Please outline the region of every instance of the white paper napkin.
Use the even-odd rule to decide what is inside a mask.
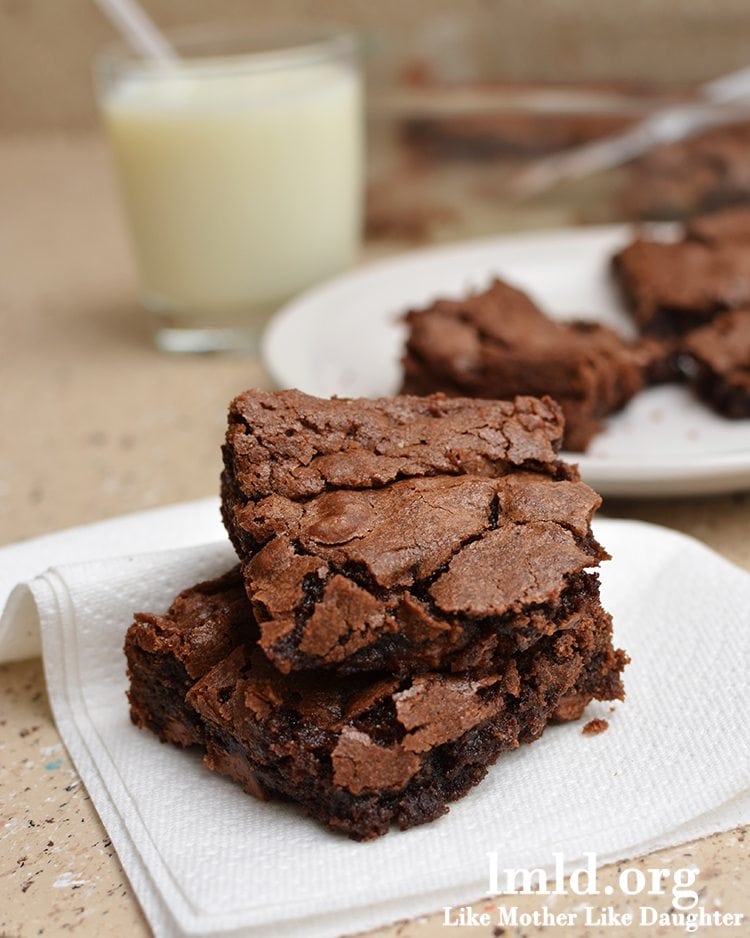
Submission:
[[[38,616],[28,590],[15,589],[18,585],[25,584],[54,565],[85,561],[209,543],[227,539],[221,522],[218,498],[214,497],[130,514],[91,524],[64,530],[0,548],[0,627],[0,663],[38,656],[41,652]]]
[[[553,867],[553,852],[563,852],[569,866],[582,862],[583,854],[594,850],[600,863],[622,859],[750,821],[750,759],[748,673],[750,666],[750,577],[693,540],[667,530],[634,522],[598,521],[595,533],[616,558],[602,570],[604,601],[616,618],[616,639],[634,658],[625,675],[627,701],[610,714],[608,704],[592,704],[586,715],[609,718],[610,730],[594,738],[581,735],[581,722],[550,728],[540,741],[501,758],[483,782],[436,823],[361,845],[328,832],[290,805],[255,802],[232,783],[203,769],[197,754],[165,746],[128,722],[122,641],[134,609],[163,610],[177,590],[227,569],[234,560],[228,543],[56,567],[30,586],[41,619],[46,673],[56,722],[157,936],[203,935],[319,938],[353,932],[478,898],[487,892],[488,851],[498,851],[502,868]]]

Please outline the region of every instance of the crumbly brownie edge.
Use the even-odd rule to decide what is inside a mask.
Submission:
[[[140,728],[147,728],[162,740],[185,748],[205,742],[203,725],[193,709],[185,703],[185,697],[194,683],[181,663],[172,655],[149,653],[133,641],[130,633],[125,647],[128,663],[129,688],[127,692],[131,721]]]
[[[492,672],[516,652],[527,648],[546,635],[574,627],[581,618],[601,611],[598,575],[584,570],[573,576],[557,601],[532,605],[520,612],[481,619],[462,617],[442,623],[444,631],[432,631],[420,636],[418,632],[421,617],[430,620],[430,611],[420,601],[393,618],[394,629],[385,630],[370,643],[333,662],[306,653],[300,649],[300,634],[305,622],[301,618],[296,630],[277,643],[266,643],[263,647],[268,658],[284,673],[294,670],[331,669],[342,675],[384,670],[395,675],[432,670],[454,673],[470,670],[480,673]],[[460,621],[461,638],[455,636]]]
[[[124,648],[130,685],[127,694],[132,722],[139,727],[147,727],[163,741],[183,746],[203,743],[203,728],[193,710],[185,704],[185,697],[190,687],[235,648],[239,642],[255,640],[258,634],[250,605],[246,602],[240,567],[235,567],[219,578],[199,583],[179,593],[164,616],[137,612],[125,636]]]

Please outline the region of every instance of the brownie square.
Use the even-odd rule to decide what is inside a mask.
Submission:
[[[732,241],[709,243],[690,238],[673,244],[638,239],[613,257],[613,268],[633,317],[643,334],[660,337],[678,336],[706,324],[723,310],[750,306],[750,244]]]
[[[608,327],[586,321],[558,322],[550,319],[522,292],[496,279],[487,290],[456,301],[440,299],[426,309],[410,311],[406,317],[409,331],[403,363],[404,371],[403,392],[423,394],[440,391],[450,394],[502,399],[521,394],[551,396],[561,405],[565,418],[564,448],[582,452],[602,426],[603,418],[621,408],[644,384],[643,360],[639,348],[626,342]]]
[[[232,403],[224,455],[223,512],[225,523],[242,561],[242,571],[260,633],[259,645],[280,672],[326,668],[342,673],[384,670],[398,675],[427,669],[491,671],[499,661],[546,635],[574,626],[582,616],[599,614],[598,581],[589,570],[607,556],[591,535],[590,520],[601,499],[578,478],[577,471],[556,459],[562,423],[559,410],[552,402],[520,397],[514,402],[402,397],[382,401],[321,400],[294,392],[246,392]]]
[[[750,417],[750,308],[723,313],[706,326],[690,333],[683,342],[681,364],[688,375],[698,395],[707,403],[724,416],[737,419]]]
[[[570,628],[539,639],[532,646],[509,655],[495,673],[454,675],[429,672],[412,675],[361,674],[344,676],[325,671],[282,674],[272,666],[245,626],[253,617],[236,570],[220,581],[183,592],[166,617],[139,615],[129,630],[126,644],[131,682],[131,717],[174,743],[197,742],[205,747],[205,765],[241,783],[247,792],[259,798],[278,797],[297,801],[313,818],[358,840],[384,835],[394,823],[403,829],[435,819],[482,778],[499,754],[540,737],[547,723],[578,718],[589,700],[622,698],[620,674],[627,656],[611,647],[611,618],[598,607]],[[243,640],[199,679],[194,679],[216,653],[236,642],[240,632]],[[185,681],[161,679],[175,671]]]

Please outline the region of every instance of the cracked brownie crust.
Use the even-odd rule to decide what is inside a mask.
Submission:
[[[383,835],[393,823],[404,829],[436,818],[481,779],[499,754],[540,736],[548,722],[578,718],[591,698],[613,699],[622,697],[620,674],[627,658],[611,646],[611,620],[598,605],[569,629],[545,636],[528,648],[512,652],[493,673],[391,675],[362,673],[345,677],[325,671],[280,674],[254,642],[246,626],[252,617],[238,570],[220,581],[185,591],[165,617],[140,615],[129,630],[126,644],[131,682],[131,714],[134,721],[177,745],[201,744],[207,766],[241,783],[247,792],[260,798],[279,797],[298,801],[312,817],[359,840]],[[244,640],[200,676],[214,655],[236,641],[239,633]],[[181,668],[184,682],[164,681],[163,676]]]
[[[438,300],[426,309],[409,312],[406,318],[409,330],[404,360],[404,393],[425,394],[440,391],[452,394],[488,398],[508,398],[517,394],[550,395],[560,404],[565,416],[565,449],[583,451],[593,435],[601,429],[602,418],[622,407],[645,384],[640,351],[603,325],[581,321],[558,322],[548,318],[526,294],[496,279],[487,290],[459,300]]]
[[[243,535],[241,522],[234,517],[244,503],[273,495],[296,499],[314,496],[332,488],[366,489],[384,485],[400,478],[418,478],[437,474],[498,476],[523,467],[566,478],[571,470],[556,458],[563,432],[563,419],[559,407],[548,398],[518,398],[514,401],[475,401],[447,398],[442,395],[372,399],[321,399],[297,391],[265,392],[252,390],[240,395],[230,403],[228,432],[224,448],[225,522],[241,554],[253,545]]]
[[[431,398],[396,398],[370,423],[371,401],[319,401],[291,391],[272,395],[249,392],[233,403],[225,455],[223,512],[225,521],[243,562],[242,570],[261,634],[259,645],[280,671],[327,667],[342,672],[385,669],[394,673],[430,669],[491,669],[496,661],[559,629],[569,628],[598,605],[597,580],[588,570],[606,556],[590,534],[590,520],[601,499],[555,456],[561,417],[552,403],[520,398],[513,404]]]

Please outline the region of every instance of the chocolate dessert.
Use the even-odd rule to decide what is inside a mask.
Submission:
[[[601,499],[555,456],[562,429],[560,410],[550,401],[525,398],[500,402],[433,397],[378,400],[322,400],[294,392],[248,392],[231,403],[222,491],[224,520],[241,559],[246,585],[261,634],[259,645],[281,671],[327,667],[343,672],[384,669],[397,674],[419,669],[491,669],[499,659],[558,629],[570,627],[598,609],[597,581],[588,571],[606,556],[591,534],[589,522]]]
[[[241,642],[257,638],[257,629],[245,593],[242,579],[237,568],[221,578],[198,584],[180,593],[164,616],[138,612],[126,635],[125,647],[130,684],[131,717],[136,724],[148,728],[163,740],[186,746],[204,741],[202,726],[194,711],[185,705],[185,696],[192,686]]]
[[[494,402],[441,396],[326,401],[297,392],[247,391],[231,403],[224,456],[221,511],[242,564],[223,577],[182,592],[165,615],[137,614],[126,636],[131,719],[173,745],[202,747],[206,766],[237,781],[253,796],[291,799],[327,826],[362,840],[436,819],[483,777],[500,754],[539,737],[549,722],[578,719],[591,699],[622,699],[621,672],[628,658],[612,646],[611,618],[601,605],[595,566],[607,556],[592,535],[590,521],[601,500],[557,454],[562,434],[562,413],[551,400],[524,397]]]
[[[256,642],[249,602],[244,598],[241,574],[236,570],[221,580],[183,592],[166,616],[138,616],[127,637],[131,715],[135,723],[180,746],[199,744],[205,749],[204,762],[210,768],[241,783],[246,791],[258,798],[279,797],[296,801],[315,819],[358,840],[369,839],[385,834],[393,823],[404,829],[435,819],[482,778],[500,754],[539,737],[548,722],[578,719],[589,700],[622,698],[620,674],[627,658],[611,646],[611,620],[603,610],[506,657],[491,674],[427,672],[398,676],[384,673],[341,676],[323,670],[284,675],[274,668]],[[232,650],[209,670],[203,671],[218,650],[239,642]]]
[[[750,309],[728,311],[719,316],[708,325],[691,333],[683,342],[681,363],[699,396],[722,415],[733,419],[750,418]]]
[[[565,449],[583,452],[594,435],[602,428],[604,418],[620,409],[644,384],[644,357],[638,346],[627,342],[607,327],[587,321],[560,322],[548,318],[526,294],[496,279],[488,289],[459,300],[438,300],[426,309],[412,311],[406,316],[409,330],[404,361],[403,392],[425,394],[440,391],[451,394],[490,398],[507,398],[519,394],[550,395],[561,405],[565,418]]]
[[[664,337],[680,335],[705,324],[722,311],[750,305],[750,244],[726,240],[709,243],[691,237],[675,243],[668,243],[637,239],[613,257],[613,267],[629,308],[641,332],[646,335]]]

